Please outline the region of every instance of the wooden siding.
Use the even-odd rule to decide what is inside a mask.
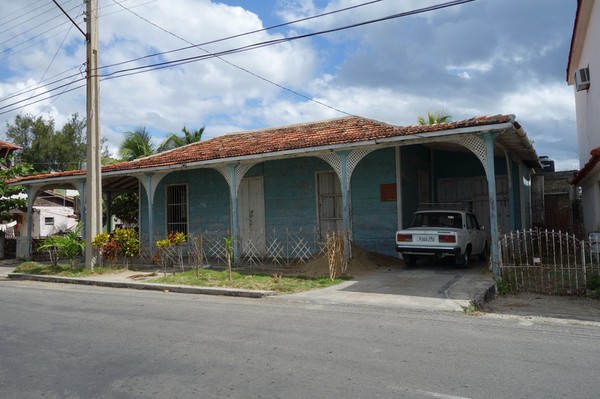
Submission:
[[[167,233],[165,215],[165,186],[172,184],[188,184],[188,210],[189,220],[188,233],[195,234],[205,231],[228,231],[230,227],[230,205],[229,188],[223,176],[217,171],[210,169],[195,169],[181,172],[174,172],[166,176],[160,183],[155,194],[154,203],[154,232],[153,236],[155,240],[165,238]],[[140,227],[143,238],[148,236],[148,221],[147,198],[143,189],[142,192]]]
[[[303,229],[313,231],[317,225],[317,207],[315,179],[316,171],[333,170],[327,163],[317,158],[308,157],[285,160],[271,161],[257,165],[250,170],[248,174],[250,176],[260,173],[264,178],[265,192],[265,209],[267,230],[286,228]]]
[[[418,145],[409,146],[401,147],[401,168],[402,190],[402,216],[403,224],[402,228],[406,228],[410,223],[414,212],[418,209],[419,203],[419,170],[427,172],[431,175],[431,151],[424,146]]]
[[[397,227],[396,202],[381,201],[380,192],[380,184],[395,183],[395,151],[392,147],[372,152],[359,162],[353,174],[351,182],[352,197],[351,201],[352,211],[353,238],[355,244],[369,251],[395,256],[394,238]]]

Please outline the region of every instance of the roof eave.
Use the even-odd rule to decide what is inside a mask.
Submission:
[[[593,1],[585,0],[578,0],[574,23],[566,72],[566,80],[569,85],[574,85],[574,76],[575,70],[579,65],[581,54],[583,49],[583,45],[590,18]]]

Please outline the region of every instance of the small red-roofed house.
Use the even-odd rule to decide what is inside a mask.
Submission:
[[[206,255],[219,257],[225,235],[232,237],[236,261],[252,263],[289,258],[305,259],[319,252],[328,232],[335,231],[347,233],[352,242],[368,251],[391,255],[395,254],[394,238],[396,229],[407,226],[414,210],[432,203],[456,203],[474,209],[493,242],[497,242],[499,233],[530,226],[530,176],[534,168],[540,168],[539,159],[524,131],[512,115],[495,115],[430,125],[398,126],[357,116],[223,135],[136,160],[102,166],[102,186],[106,199],[113,193],[132,191],[140,193],[139,235],[145,249],[152,251],[156,240],[165,238],[168,232],[177,231],[190,235],[203,234]],[[16,179],[10,183],[26,185],[32,195],[50,187],[84,188],[86,172],[82,170],[39,175]],[[498,248],[491,244],[493,263],[498,264]]]

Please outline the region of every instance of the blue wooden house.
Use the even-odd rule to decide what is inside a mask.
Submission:
[[[513,115],[498,115],[432,125],[398,126],[360,117],[349,117],[224,135],[133,161],[107,165],[102,168],[103,194],[109,206],[112,193],[138,191],[140,200],[140,239],[151,252],[155,242],[173,231],[206,236],[207,255],[217,254],[224,236],[233,237],[234,255],[238,261],[258,262],[262,259],[278,259],[310,256],[319,250],[329,231],[345,232],[354,244],[372,252],[394,255],[394,232],[410,222],[411,215],[421,205],[430,203],[461,202],[473,208],[489,233],[492,243],[497,242],[499,233],[530,226],[530,176],[539,165],[538,157],[525,133]],[[12,181],[28,187],[30,199],[46,188],[68,186],[78,189],[85,196],[85,170],[24,177]],[[492,259],[499,260],[496,246],[492,245]]]

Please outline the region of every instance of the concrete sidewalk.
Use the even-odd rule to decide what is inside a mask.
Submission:
[[[147,272],[131,271],[86,277],[67,277],[35,275],[12,273],[18,262],[10,266],[0,263],[0,277],[16,280],[27,280],[45,282],[87,285],[196,294],[221,295],[254,298],[270,297],[276,300],[286,300],[306,302],[359,305],[386,307],[403,307],[421,309],[452,311],[460,311],[473,306],[480,308],[495,295],[495,283],[489,273],[484,273],[483,268],[477,267],[466,270],[458,270],[446,267],[417,269],[404,269],[403,267],[381,268],[358,276],[354,279],[328,288],[287,295],[275,295],[275,291],[266,291],[159,284],[151,283],[146,280],[154,277]]]
[[[351,306],[362,306],[439,311],[462,311],[466,309],[483,308],[483,314],[490,317],[517,318],[524,322],[540,322],[582,324],[600,327],[600,301],[596,299],[532,294],[513,294],[495,298],[495,283],[492,276],[485,267],[474,265],[464,270],[438,266],[427,266],[413,269],[397,268],[380,268],[358,276],[354,279],[335,286],[295,294],[277,295],[272,291],[263,291],[157,284],[146,282],[151,277],[148,272],[130,271],[115,274],[76,278],[26,275],[12,273],[19,262],[15,261],[0,260],[0,280],[14,279],[135,289],[153,290],[193,294],[238,296],[252,298],[263,298],[274,301],[290,301],[318,305],[333,304]]]
[[[403,307],[415,309],[451,311],[463,311],[469,308],[482,308],[483,304],[495,296],[495,282],[490,273],[486,273],[483,268],[478,267],[462,270],[444,267],[408,269],[400,268],[380,268],[372,272],[360,276],[350,281],[331,287],[294,294],[278,296],[274,299],[294,300],[304,302],[361,305],[392,307]]]

